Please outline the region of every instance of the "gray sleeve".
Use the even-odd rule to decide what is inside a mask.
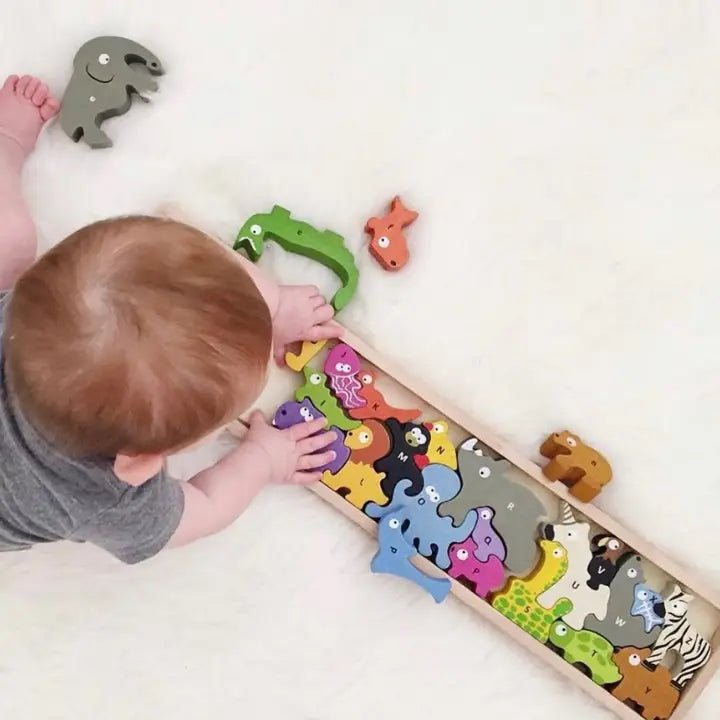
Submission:
[[[184,508],[184,495],[180,481],[169,478],[164,472],[137,487],[128,487],[115,504],[95,516],[76,530],[70,539],[88,541],[104,549],[125,563],[135,564],[153,556],[163,549],[179,525]]]

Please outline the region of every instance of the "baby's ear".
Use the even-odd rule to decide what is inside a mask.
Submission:
[[[161,471],[163,467],[165,459],[162,454],[128,455],[118,454],[115,459],[114,466],[114,473],[121,481],[135,487],[138,487]]]

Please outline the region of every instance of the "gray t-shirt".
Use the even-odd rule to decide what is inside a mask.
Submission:
[[[90,542],[103,548],[125,563],[137,563],[158,553],[166,544],[178,526],[184,507],[183,491],[179,482],[168,478],[164,472],[135,488],[115,477],[110,459],[72,459],[65,456],[44,439],[21,414],[8,389],[3,351],[4,313],[11,296],[0,295],[0,399],[0,551],[26,549],[35,544],[65,539]]]

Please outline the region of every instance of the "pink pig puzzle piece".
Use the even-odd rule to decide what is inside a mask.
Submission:
[[[494,555],[489,557],[486,562],[481,562],[476,556],[477,545],[471,537],[460,543],[451,544],[449,553],[451,564],[447,572],[452,577],[457,580],[463,578],[475,585],[474,593],[482,598],[486,598],[488,594],[501,588],[505,581],[505,570],[502,561]]]

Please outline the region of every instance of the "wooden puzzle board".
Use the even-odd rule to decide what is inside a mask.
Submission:
[[[422,409],[421,419],[428,421],[443,419],[448,422],[451,439],[457,445],[469,436],[475,436],[483,443],[510,461],[514,466],[507,476],[531,487],[540,498],[552,517],[557,515],[560,502],[566,501],[592,524],[594,530],[605,531],[621,539],[643,557],[646,580],[651,587],[663,588],[669,578],[675,579],[696,597],[687,615],[705,637],[711,639],[713,654],[708,664],[698,672],[691,684],[683,693],[679,703],[672,715],[673,720],[684,718],[692,705],[720,666],[720,593],[695,573],[671,559],[654,546],[621,525],[595,506],[582,503],[570,495],[561,483],[550,483],[544,478],[540,466],[530,460],[471,415],[438,397],[428,384],[414,380],[354,334],[346,330],[343,341],[352,346],[363,357],[363,366],[378,370],[378,386],[391,404],[400,407],[414,407]],[[560,656],[533,638],[462,584],[453,579],[451,592],[454,596],[580,687],[598,702],[612,710],[618,717],[635,720],[641,716],[567,662]],[[292,398],[301,381],[297,373],[288,370],[278,374],[257,404],[270,418],[280,404]],[[377,534],[376,522],[324,484],[318,483],[308,488],[371,534]],[[412,562],[425,573],[439,577],[448,577],[429,560],[418,555]],[[310,364],[320,368],[324,350]]]

